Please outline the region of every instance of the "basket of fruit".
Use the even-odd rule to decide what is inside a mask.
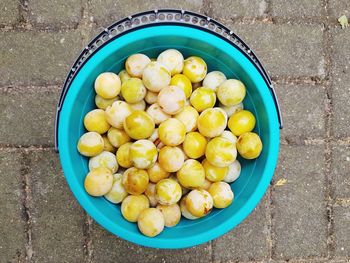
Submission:
[[[213,239],[232,229],[251,213],[264,194],[272,178],[278,157],[279,133],[282,123],[277,99],[270,79],[257,57],[241,39],[223,25],[205,16],[181,10],[155,10],[137,14],[117,22],[104,30],[84,49],[70,70],[64,85],[57,110],[55,135],[56,149],[59,153],[63,171],[69,186],[79,203],[93,219],[106,229],[117,236],[140,245],[161,248],[182,248],[196,245]]]

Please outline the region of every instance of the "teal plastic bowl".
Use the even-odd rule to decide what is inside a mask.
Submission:
[[[68,75],[57,110],[56,129],[56,143],[65,177],[72,192],[80,204],[93,219],[110,232],[121,238],[140,245],[158,248],[182,248],[197,245],[219,237],[236,226],[251,213],[263,196],[272,178],[278,157],[280,120],[278,105],[269,78],[252,51],[235,35],[222,25],[206,17],[194,13],[175,10],[148,11],[119,21],[97,36],[82,53],[72,68]],[[260,135],[263,143],[263,151],[258,159],[250,161],[238,158],[242,165],[242,171],[238,180],[231,184],[236,198],[228,208],[220,210],[215,209],[206,217],[193,221],[182,218],[180,223],[172,228],[167,228],[159,235],[153,238],[146,237],[139,232],[136,224],[124,220],[121,214],[119,205],[114,205],[102,197],[91,197],[85,192],[83,183],[88,170],[88,159],[79,154],[76,147],[79,137],[84,133],[83,120],[85,114],[95,108],[94,101],[95,92],[93,88],[94,81],[99,74],[106,71],[118,72],[123,68],[126,58],[134,53],[143,53],[152,58],[167,48],[176,48],[186,57],[192,55],[201,56],[207,63],[209,71],[220,70],[229,78],[239,79],[247,86],[247,95],[244,101],[245,108],[253,112],[257,120],[255,131]]]

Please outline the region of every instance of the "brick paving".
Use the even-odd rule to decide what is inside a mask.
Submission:
[[[130,262],[328,262],[339,263],[350,262],[350,105],[349,100],[350,65],[349,59],[350,29],[342,30],[337,23],[337,18],[344,13],[350,16],[350,3],[345,0],[305,0],[299,1],[277,0],[228,0],[158,1],[64,0],[60,1],[26,0],[2,0],[0,6],[0,209],[7,212],[0,212],[0,262],[125,262],[123,255],[128,254]],[[270,187],[261,203],[241,225],[222,237],[197,247],[183,250],[159,250],[140,247],[120,239],[104,231],[83,212],[68,189],[60,169],[58,157],[53,150],[53,127],[56,104],[62,82],[73,60],[94,33],[117,19],[141,10],[167,7],[187,9],[203,13],[221,21],[245,39],[261,59],[270,73],[279,96],[286,129],[281,132],[281,148],[278,167]],[[281,187],[275,184],[281,179],[287,179],[287,183]]]
[[[173,263],[194,262],[202,263],[209,262],[211,258],[211,249],[210,242],[196,247],[177,250],[165,250],[149,248],[145,248],[117,238],[113,235],[103,229],[94,222],[91,227],[92,248],[93,252],[92,258],[92,262],[96,263],[103,262],[125,262],[125,256],[128,255],[128,259],[127,262],[133,263],[146,262],[144,263],[159,262],[169,262]]]

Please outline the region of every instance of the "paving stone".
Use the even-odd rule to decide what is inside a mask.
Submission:
[[[0,82],[0,86],[19,84],[25,85],[27,84],[36,85],[56,83],[62,83],[70,67],[82,49],[81,35],[78,31],[60,32],[53,33],[41,32],[28,31],[24,32],[0,32],[0,55],[1,59],[0,68],[0,73],[1,77]]]
[[[324,14],[322,0],[300,0],[296,1],[282,0],[271,0],[270,5],[271,15],[274,17],[293,18],[316,17],[320,17]]]
[[[347,31],[343,31],[341,28],[337,28],[332,31],[332,37],[334,42],[333,47],[333,68],[332,66],[333,83],[332,88],[334,117],[333,126],[333,132],[336,137],[350,137],[350,105],[349,101],[350,93],[350,88],[349,84],[350,80],[350,54],[348,51],[348,47],[350,44],[350,35]]]
[[[19,19],[19,1],[13,0],[1,0],[0,7],[0,25],[8,25],[15,24]]]
[[[0,249],[0,262],[14,262],[25,257],[25,249],[26,239],[25,228],[24,209],[21,203],[21,189],[22,185],[21,178],[21,156],[20,152],[13,150],[0,150],[0,173],[1,177],[0,184]]]
[[[323,146],[282,146],[280,151],[279,162],[273,182],[274,185],[280,179],[287,179],[287,183],[282,186],[274,186],[272,197],[273,206],[272,213],[274,225],[275,243],[274,258],[279,259],[285,259],[315,257],[325,257],[327,253],[327,224],[325,194],[324,160],[323,155],[324,150]]]
[[[71,193],[61,172],[58,154],[51,150],[36,150],[27,152],[27,163],[28,161],[31,194],[30,209],[32,216],[32,243],[34,252],[33,257],[34,262],[83,262],[84,258],[83,249],[83,231],[84,215],[79,205]]]
[[[346,15],[349,19],[350,13],[350,2],[347,0],[330,0],[329,2],[329,6],[330,14],[331,16],[334,20],[339,18],[342,15]],[[339,26],[340,28],[340,25]]]
[[[274,257],[276,261],[288,259],[292,262],[297,258],[306,258],[305,262],[320,262],[307,259],[326,257],[327,221],[326,217],[323,161],[323,146],[282,146],[279,163],[274,183],[283,178],[288,180],[284,186],[274,186],[272,199],[275,241]],[[60,171],[58,157],[53,151],[34,151],[28,153],[29,176],[32,191],[30,207],[33,215],[33,245],[35,262],[83,262],[83,216],[80,208],[71,194]],[[55,83],[62,83],[70,66],[82,48],[80,31],[46,33],[34,31],[21,32],[0,32],[0,86],[21,85],[43,85]],[[322,26],[289,24],[277,25],[256,23],[251,25],[231,24],[231,28],[246,40],[273,75],[285,77],[314,76],[325,77],[322,44]],[[37,144],[53,145],[53,131],[54,113],[60,90],[32,89],[15,89],[0,89],[0,144],[32,145]],[[15,150],[0,150],[0,211],[6,211],[0,215],[0,262],[6,262],[24,258],[26,241],[24,213],[20,198],[21,188],[20,153]],[[276,85],[285,121],[285,128],[281,135],[289,139],[295,137],[322,137],[324,133],[324,90],[322,86],[296,85]],[[117,238],[93,223],[93,262],[125,262],[125,254],[131,262],[211,262],[211,252],[208,244],[186,250],[159,250],[140,247]],[[265,210],[262,204],[237,228],[213,242],[214,258],[223,262],[264,260],[268,257]],[[350,137],[350,87],[350,54],[348,50],[350,43],[350,35],[339,27],[332,29],[333,52],[332,75],[333,131],[336,137]],[[198,11],[203,8],[203,0],[188,1],[131,1],[91,0],[90,20],[104,26],[130,14],[148,9],[171,7]],[[46,2],[42,0],[30,0],[29,5],[29,20],[35,25],[71,26],[76,24],[81,16],[81,2],[71,0]],[[266,13],[266,0],[222,1],[210,1],[213,17],[226,20],[238,17],[260,17]],[[322,0],[299,1],[269,0],[271,16],[287,18],[322,17]],[[345,262],[350,256],[350,208],[335,206],[334,212],[335,258],[332,262]],[[336,198],[349,198],[350,183],[348,179],[350,147],[333,145],[332,175]],[[18,0],[0,0],[0,25],[11,25],[19,21]],[[350,3],[346,0],[329,0],[330,16],[334,21],[344,13],[350,18]]]
[[[14,88],[6,90],[0,90],[0,131],[0,144],[21,145],[53,145],[54,141],[54,126],[55,112],[60,92],[57,88],[32,88],[31,87],[18,89]]]
[[[40,0],[31,0],[29,3],[29,20],[34,24],[38,24],[51,25],[52,27],[67,26],[72,26],[76,25],[79,21],[81,17],[82,11],[82,0],[56,0],[52,1]]]
[[[138,262],[147,263],[155,262],[178,263],[194,262],[199,263],[207,263],[211,262],[211,255],[209,243],[208,243],[191,248],[172,250],[167,249],[165,250],[142,247],[123,240],[115,236],[102,228],[94,222],[92,226],[93,259],[93,262],[97,263],[101,262],[108,263],[108,262],[115,263],[124,263],[126,254],[128,257],[127,263],[140,263]]]
[[[267,7],[267,2],[264,0],[245,0],[241,1],[233,0],[218,0],[216,1],[212,1],[210,4],[214,18],[222,19],[222,18],[226,19],[230,18],[245,17],[251,17],[253,18],[262,16],[265,14]]]
[[[296,85],[293,84],[289,85],[275,85],[282,113],[284,123],[284,127],[281,131],[281,136],[285,138],[289,141],[295,141],[301,138],[313,138],[317,137],[319,138],[323,137],[325,133],[324,114],[324,108],[325,90],[322,86],[316,85]]]
[[[350,198],[350,178],[349,174],[350,168],[350,146],[333,145],[333,149],[332,154],[333,159],[331,172],[333,180],[332,184],[335,189],[335,196],[341,198]]]
[[[337,257],[347,257],[349,260],[350,254],[350,207],[335,207],[334,210],[334,223],[335,245],[335,252]]]
[[[199,12],[202,5],[202,0],[158,0],[150,1],[128,0],[122,0],[118,1],[110,0],[92,0],[90,5],[91,7],[90,11],[91,15],[90,19],[100,24],[107,26],[120,19],[138,12],[149,10],[166,8],[170,8],[181,9]]]
[[[269,258],[269,251],[267,239],[267,234],[268,230],[267,227],[266,214],[267,212],[265,207],[266,203],[266,198],[264,198],[248,218],[245,219],[242,223],[225,235],[213,241],[213,246],[214,262],[235,262],[258,261]]]
[[[270,73],[274,76],[298,77],[299,76],[318,76],[323,77],[325,73],[324,67],[325,61],[322,54],[322,26],[315,25],[311,27],[307,25],[294,25],[288,24],[278,25],[257,23],[252,25],[234,24],[227,25],[244,40],[254,51]]]

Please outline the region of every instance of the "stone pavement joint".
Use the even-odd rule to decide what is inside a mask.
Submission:
[[[56,26],[48,27],[34,27],[29,23],[21,23],[19,24],[7,26],[0,26],[0,33],[5,32],[13,32],[20,33],[30,32],[57,33],[69,32],[72,30],[77,29],[77,25],[71,26],[54,27]]]
[[[308,145],[321,145],[325,144],[325,142],[324,138],[300,138],[296,140],[293,140],[292,137],[284,137],[286,138],[281,138],[280,142],[282,146],[283,145],[295,146]]]
[[[26,234],[27,241],[25,245],[26,256],[26,260],[30,262],[32,258],[33,254],[32,239],[32,218],[29,207],[30,199],[31,193],[30,195],[31,188],[30,188],[28,176],[30,167],[30,161],[26,152],[22,152],[21,155],[20,165],[21,167],[20,171],[22,180],[22,203],[24,210],[23,214],[26,224],[25,232]]]
[[[300,137],[296,139],[295,139],[291,137],[283,137],[285,138],[280,138],[280,144],[283,145],[295,146],[316,145],[323,145],[327,143],[325,138],[316,138]],[[330,143],[335,146],[337,145],[340,146],[349,146],[350,144],[350,138],[344,138],[340,139],[332,137],[330,139]]]
[[[84,223],[83,227],[84,245],[85,263],[90,263],[92,262],[93,250],[93,243],[91,235],[92,227],[92,223],[93,221],[91,217],[84,211],[85,220]]]
[[[19,23],[22,24],[28,23],[28,0],[19,0]]]
[[[209,242],[210,259],[210,262],[213,263],[215,262],[214,247],[213,249],[214,243],[213,245],[213,240],[212,240],[210,241]]]
[[[336,198],[335,202],[335,206],[350,207],[350,198]]]
[[[273,228],[272,211],[272,192],[271,185],[270,185],[267,190],[266,194],[266,202],[265,206],[266,212],[267,230],[268,230],[266,236],[268,247],[269,256],[267,257],[271,260],[274,253],[275,246],[274,239],[274,233],[272,229]]]
[[[318,76],[304,76],[300,77],[280,76],[272,76],[271,79],[274,85],[275,84],[284,84],[282,85],[291,84],[299,85],[306,84],[311,84],[316,85],[316,84],[320,85],[324,85],[330,81],[327,78]]]
[[[325,110],[325,139],[326,141],[324,153],[325,163],[325,175],[326,201],[327,221],[328,219],[327,232],[327,250],[329,258],[333,258],[335,253],[334,221],[334,209],[333,207],[334,191],[332,171],[332,157],[331,140],[332,136],[333,112],[332,89],[331,82],[325,84],[326,91]],[[331,70],[333,61],[332,60],[331,51],[332,53],[332,41],[330,29],[328,25],[326,25],[323,35],[323,50],[325,61],[325,74],[326,78],[332,80],[333,75]],[[330,24],[330,13],[329,4],[328,0],[324,1],[325,12],[327,24]]]
[[[338,145],[343,145],[347,146],[350,145],[350,137],[347,137],[343,138],[339,138],[339,139],[337,138],[333,140],[331,140],[332,143]]]
[[[17,86],[10,85],[4,86],[0,86],[0,92],[8,92],[15,91],[13,92],[20,91],[25,91],[38,92],[46,90],[46,91],[50,91],[55,89],[59,91],[63,90],[62,89],[61,82],[59,85],[55,85],[51,84],[52,85],[38,86],[33,85],[29,86],[23,86],[15,85]]]
[[[273,24],[272,18],[267,16],[261,17],[244,17],[236,16],[238,17],[227,19],[219,17],[213,18],[225,25],[229,23],[231,23],[239,25],[246,25],[263,24]]]
[[[325,26],[325,20],[324,18],[310,17],[306,17],[302,19],[298,18],[294,18],[288,17],[289,18],[279,17],[271,17],[272,22],[275,24],[283,24],[300,25],[298,24],[313,26],[317,25],[321,25]],[[330,27],[331,26],[334,26],[339,25],[337,21],[332,21],[334,22],[329,22]]]
[[[22,26],[26,26],[30,28],[25,30],[33,30],[39,32],[48,32],[61,33],[59,32],[74,30],[78,29],[79,24],[69,24],[62,26],[61,26],[54,24],[43,24],[35,25],[35,27],[32,26],[34,25],[27,23]],[[21,27],[19,27],[18,26],[17,31],[21,31]]]
[[[49,149],[53,150],[55,149],[54,146],[50,145],[28,145],[10,144],[0,144],[0,150],[13,149],[23,150],[28,149],[34,151],[48,150]]]

